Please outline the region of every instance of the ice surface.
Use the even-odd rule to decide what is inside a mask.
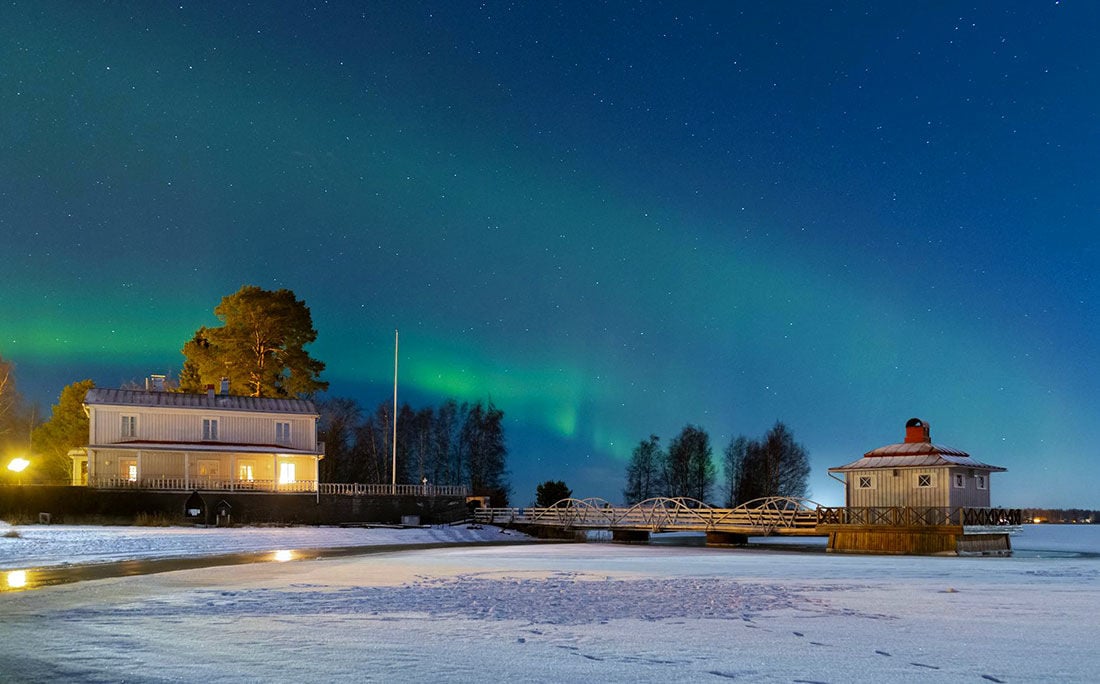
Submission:
[[[1100,659],[1092,637],[1100,600],[1099,527],[1029,526],[1013,540],[1015,548],[1035,552],[1011,558],[948,558],[857,556],[755,549],[715,549],[669,545],[627,546],[604,543],[427,549],[321,560],[222,567],[79,583],[0,595],[0,681],[280,681],[637,682],[641,681],[840,682],[1096,682]],[[48,550],[65,550],[69,562],[112,559],[124,554],[202,553],[350,545],[385,537],[387,544],[439,540],[439,534],[469,534],[471,538],[500,539],[497,530],[343,530],[336,528],[189,530],[182,528],[58,528],[18,527],[21,538],[0,538],[0,559],[9,569],[23,541],[39,563],[63,562]]]

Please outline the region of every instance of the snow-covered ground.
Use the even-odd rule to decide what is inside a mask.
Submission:
[[[237,565],[85,582],[0,594],[0,681],[422,681],[625,682],[650,681],[843,682],[1093,682],[1100,679],[1100,652],[1093,645],[1100,599],[1100,526],[1029,526],[1012,540],[1018,553],[1013,558],[949,558],[854,556],[776,549],[713,549],[662,544],[627,546],[604,543],[415,549],[296,562]],[[245,528],[241,529],[18,527],[19,537],[5,537],[0,525],[0,567],[6,570],[122,559],[358,545],[501,539],[497,530],[434,529]]]

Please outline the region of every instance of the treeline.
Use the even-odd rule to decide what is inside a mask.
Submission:
[[[1025,522],[1065,524],[1073,523],[1100,524],[1100,511],[1084,509],[1024,509],[1022,515]]]
[[[17,388],[14,371],[12,363],[0,357],[0,453],[5,455],[27,450],[29,446],[29,437],[35,421],[34,410],[26,401]]]
[[[718,481],[718,469],[714,462],[709,436],[702,428],[689,424],[663,448],[659,436],[651,435],[636,446],[626,469],[626,486],[623,491],[624,502],[628,505],[653,497],[687,497],[709,503]],[[731,440],[723,452],[724,485],[720,494],[724,506],[733,507],[759,498],[773,496],[806,497],[809,472],[808,455],[804,447],[795,441],[791,432],[782,422],[777,422],[762,439],[751,439],[741,434]]]
[[[493,506],[508,506],[509,495],[506,464],[507,451],[503,425],[504,413],[491,402],[459,403],[452,399],[439,406],[415,409],[404,403],[398,410],[396,434],[396,482],[401,483],[427,483],[431,485],[466,485],[475,496],[489,496]],[[352,399],[333,398],[318,401],[320,438],[325,444],[325,457],[320,464],[320,477],[323,482],[390,483],[393,477],[394,445],[393,404],[384,401],[369,415]]]

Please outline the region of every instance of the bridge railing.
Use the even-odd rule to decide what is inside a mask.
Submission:
[[[752,530],[768,535],[776,529],[813,531],[817,523],[816,509],[808,507],[802,500],[783,498],[761,499],[733,509],[711,507],[695,500],[682,498],[655,498],[627,507],[615,507],[602,500],[564,500],[550,507],[480,509],[475,512],[475,519],[486,524],[520,524],[567,528],[594,529],[627,529],[651,531],[708,531],[729,529]]]
[[[600,500],[566,500],[549,507],[515,508],[487,508],[475,510],[475,519],[481,523],[509,525],[519,524],[578,529],[629,529],[655,532],[679,530],[684,531],[749,530],[764,535],[779,531],[788,534],[811,533],[821,527],[838,525],[908,527],[961,526],[968,527],[1015,526],[1022,524],[1022,511],[1017,509],[951,507],[824,507],[816,504],[811,508],[804,500],[781,498],[762,499],[731,509],[714,508],[689,499],[660,499],[648,500],[630,507],[616,507]]]

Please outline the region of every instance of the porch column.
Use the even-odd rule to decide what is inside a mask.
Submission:
[[[277,491],[279,482],[278,458],[278,454],[273,454],[273,478],[272,491]]]
[[[236,453],[230,453],[230,463],[229,476],[230,490],[235,490],[235,486],[237,481],[236,462]]]
[[[137,470],[136,474],[135,483],[138,487],[142,487],[142,475],[143,471],[142,466],[142,458],[143,452],[139,449],[137,452]]]
[[[183,476],[184,488],[186,490],[190,490],[189,473],[189,452],[185,450],[184,455],[184,478]]]

